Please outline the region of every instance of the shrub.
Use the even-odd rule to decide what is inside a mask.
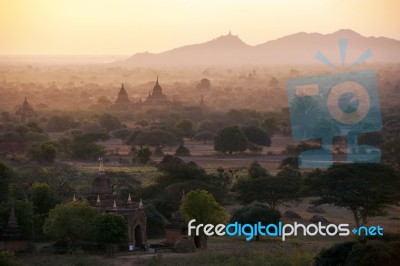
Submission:
[[[327,249],[322,250],[315,258],[315,266],[356,265],[371,266],[375,265],[396,266],[400,260],[400,241],[395,239],[397,238],[392,236],[391,237],[371,240],[364,238],[363,241],[357,242],[348,242],[337,244]]]
[[[389,242],[389,243],[379,240],[367,241],[367,244],[361,243],[354,245],[346,261],[346,265],[359,265],[372,266],[377,265],[394,266],[399,265],[400,257],[399,251],[400,249],[400,241]]]
[[[190,150],[182,145],[180,145],[175,152],[175,156],[190,156]]]
[[[316,263],[317,266],[345,265],[344,264],[348,256],[356,242],[352,241],[354,242],[346,242],[337,244],[327,249],[323,249],[317,256],[315,259]]]

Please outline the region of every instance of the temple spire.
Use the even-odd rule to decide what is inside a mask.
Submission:
[[[99,173],[104,173],[104,171],[103,158],[99,157],[98,159],[100,163],[99,168]]]
[[[101,208],[101,202],[99,194],[98,194],[95,206],[97,207],[95,208]]]
[[[181,199],[181,203],[185,200],[186,194],[185,196],[185,191],[183,188]]]
[[[29,104],[27,100],[27,99],[26,95],[23,103],[23,108],[26,108],[24,109],[29,108]]]
[[[131,198],[131,194],[129,192],[127,203],[131,203],[132,202]]]
[[[139,206],[140,209],[143,209],[143,204],[142,199],[140,199]]]
[[[113,209],[116,210],[117,209],[116,200],[114,199],[113,205]]]
[[[74,192],[73,198],[73,202],[76,202],[76,196]]]
[[[8,226],[15,227],[19,226],[18,225],[17,220],[15,213],[15,210],[13,205],[11,211],[8,222]]]

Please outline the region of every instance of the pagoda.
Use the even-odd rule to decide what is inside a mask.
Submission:
[[[15,214],[14,207],[12,207],[7,226],[3,230],[0,235],[0,251],[4,250],[15,251],[22,251],[27,249],[28,247],[28,243],[26,239],[24,237],[18,225],[17,219]]]
[[[131,101],[130,101],[127,93],[124,87],[124,84],[122,83],[121,87],[116,100],[115,101],[113,105],[114,108],[119,109],[126,109],[131,107]]]
[[[26,97],[25,97],[24,101],[21,107],[19,108],[18,109],[15,114],[16,120],[19,122],[24,122],[35,121],[37,118],[37,114],[29,104]]]

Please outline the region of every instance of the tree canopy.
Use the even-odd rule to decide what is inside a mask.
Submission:
[[[356,225],[359,226],[367,223],[369,218],[381,214],[386,206],[392,204],[398,204],[400,201],[400,175],[393,167],[382,164],[336,164],[331,167],[325,172],[309,175],[307,179],[307,183],[314,187],[314,191],[318,191],[319,199],[314,202],[320,204],[326,203],[341,207],[348,209],[352,212]]]
[[[121,216],[116,214],[110,213],[103,213],[96,218],[94,224],[94,232],[96,241],[100,244],[106,244],[108,253],[112,253],[112,245],[120,243],[127,240],[128,234],[128,229],[126,220]]]
[[[204,190],[197,189],[197,190],[189,192],[186,196],[185,200],[181,203],[181,209],[183,213],[186,220],[189,221],[195,219],[197,224],[221,224],[227,223],[229,219],[229,215],[226,211],[215,199],[208,191]],[[204,247],[206,247],[207,239],[203,233],[200,237],[204,243]]]
[[[9,184],[10,180],[13,175],[13,171],[7,164],[0,160],[0,203],[8,200],[9,190]]]
[[[96,217],[97,213],[96,208],[92,207],[86,202],[80,202],[70,202],[58,205],[49,212],[49,217],[46,219],[44,229],[45,234],[49,236],[57,239],[68,240],[73,242],[78,239],[83,240],[87,240],[91,238],[92,227]]]
[[[214,224],[225,223],[229,220],[229,215],[226,211],[215,199],[208,191],[204,190],[197,189],[197,190],[189,192],[182,203],[181,208],[186,220],[196,219],[197,224],[203,223],[204,224]]]
[[[267,205],[259,202],[253,202],[253,203],[235,210],[234,210],[230,220],[230,222],[237,222],[243,224],[257,224],[259,221],[263,224],[277,224],[282,216],[279,211],[271,208]],[[257,235],[255,240],[259,240],[259,235]]]
[[[249,126],[243,126],[242,128],[243,132],[249,141],[254,144],[269,147],[271,144],[271,139],[270,137],[265,130],[257,126],[251,125]]]
[[[179,131],[180,135],[184,136],[185,137],[192,137],[194,133],[192,120],[184,119],[179,121],[175,124],[175,128]]]
[[[257,161],[253,161],[248,169],[248,174],[250,178],[266,177],[269,175],[267,170],[260,165]]]
[[[277,176],[272,176],[244,179],[241,180],[233,187],[239,192],[238,199],[245,203],[250,203],[254,201],[264,202],[272,208],[276,208],[279,205],[287,202],[296,200],[300,197],[300,193],[302,182],[301,176],[299,172],[294,173],[295,170],[286,170],[284,174],[279,172]]]
[[[105,113],[99,117],[99,125],[107,130],[107,132],[118,129],[121,127],[121,123],[118,119],[117,117],[110,115],[112,114]]]
[[[239,126],[231,126],[225,128],[218,132],[215,138],[214,143],[214,150],[224,152],[222,153],[227,153],[231,154],[235,152],[242,152],[246,150],[248,146],[248,140]]]
[[[155,130],[134,132],[128,137],[127,144],[139,146],[144,146],[161,147],[175,145],[180,143],[180,141],[176,136],[176,135],[170,132],[164,130],[156,129]]]
[[[35,143],[30,146],[27,151],[27,155],[29,156],[31,160],[34,160],[40,162],[45,162],[49,163],[54,162],[55,159],[59,151],[59,148],[57,144],[52,142],[43,142],[41,143]]]

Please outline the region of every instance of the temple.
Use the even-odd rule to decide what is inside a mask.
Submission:
[[[35,121],[37,118],[37,114],[29,104],[26,97],[21,107],[19,108],[18,109],[15,114],[16,120],[19,122],[24,122]]]
[[[97,175],[92,184],[92,191],[86,197],[90,205],[95,207],[102,212],[109,212],[122,215],[128,221],[128,235],[129,243],[133,243],[137,247],[144,248],[147,241],[146,228],[147,218],[142,201],[136,204],[132,200],[130,194],[128,197],[126,202],[117,199],[113,194],[112,183],[110,178],[105,173],[102,160],[100,157],[100,166]]]
[[[22,251],[27,249],[28,247],[28,243],[26,239],[24,238],[22,233],[18,225],[17,219],[15,214],[14,207],[12,207],[7,226],[3,230],[0,235],[0,251],[6,250],[13,251]]]
[[[187,235],[188,231],[187,232],[188,228],[187,224],[184,219],[182,211],[179,208],[173,215],[171,221],[165,227],[165,231],[166,235],[165,244],[170,245],[175,245],[180,236],[185,235]],[[185,193],[183,190],[181,201],[181,205],[184,200],[185,198]]]
[[[124,84],[122,84],[116,100],[113,105],[113,108],[116,109],[129,109],[131,106],[131,101],[130,101],[127,93],[124,87]]]
[[[148,96],[145,101],[138,100],[140,101],[134,105],[135,109],[140,111],[155,110],[168,110],[172,108],[173,104],[167,97],[163,92],[162,88],[159,83],[158,76],[156,82],[156,83],[152,90],[152,92],[149,92]]]

